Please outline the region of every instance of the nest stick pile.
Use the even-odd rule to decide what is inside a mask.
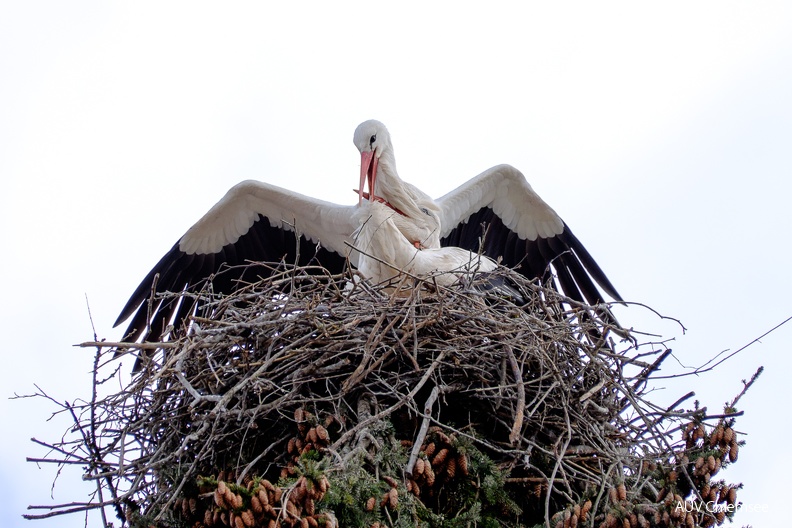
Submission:
[[[477,280],[463,287],[443,288],[409,283],[399,295],[358,282],[351,289],[347,277],[332,276],[303,267],[283,270],[228,297],[199,293],[203,308],[186,335],[161,344],[129,345],[130,353],[147,355],[143,370],[120,390],[108,388],[122,378],[111,344],[97,343],[93,399],[70,410],[75,418],[74,436],[52,444],[69,463],[82,462],[87,468],[85,478],[96,481],[98,491],[89,506],[130,526],[336,527],[437,526],[632,526],[714,526],[734,516],[739,486],[715,478],[721,469],[737,460],[740,441],[734,427],[736,398],[721,414],[710,415],[705,408],[684,409],[692,393],[666,409],[649,401],[646,385],[670,352],[664,346],[640,345],[611,328],[604,310],[575,304],[506,270],[499,272],[523,295],[520,304]],[[697,501],[721,506],[709,509],[679,508]]]

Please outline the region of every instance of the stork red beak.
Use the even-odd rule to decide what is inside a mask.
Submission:
[[[365,151],[361,153],[361,162],[359,186],[357,191],[359,195],[359,205],[361,204],[364,197],[367,199],[374,196],[374,192],[377,174],[378,159],[376,156],[374,151]],[[369,192],[367,193],[364,192],[364,186],[367,181]]]

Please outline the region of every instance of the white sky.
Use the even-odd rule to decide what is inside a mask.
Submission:
[[[4,248],[0,266],[6,300],[0,308],[4,367],[0,379],[3,432],[0,453],[0,526],[82,526],[79,515],[31,524],[20,519],[27,505],[84,500],[79,468],[67,469],[49,497],[54,468],[24,463],[25,456],[45,456],[29,439],[55,440],[68,422],[45,422],[54,407],[37,400],[8,400],[9,396],[34,392],[34,382],[60,400],[89,396],[92,351],[71,346],[93,337],[86,299],[99,337],[119,338],[111,325],[130,293],[154,263],[231,185],[250,177],[338,202],[353,203],[359,157],[351,141],[355,125],[371,117],[386,122],[392,134],[401,176],[438,196],[492,165],[508,162],[524,172],[535,189],[559,212],[600,263],[624,297],[683,320],[686,334],[637,307],[619,311],[620,322],[673,339],[676,356],[684,365],[698,365],[725,349],[735,350],[792,315],[789,240],[792,157],[792,4],[785,2],[668,2],[652,7],[634,2],[570,3],[548,7],[515,2],[461,3],[297,2],[273,8],[262,3],[146,2],[0,2],[0,232]],[[734,358],[717,371],[670,387],[657,397],[669,401],[691,389],[715,412],[759,365],[768,367],[760,382],[742,401],[739,429],[750,434],[739,461],[723,478],[747,483],[739,499],[768,511],[738,514],[738,525],[781,526],[789,503],[775,460],[791,425],[778,412],[790,397],[790,323]]]

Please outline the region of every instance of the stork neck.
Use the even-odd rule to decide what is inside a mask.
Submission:
[[[392,149],[393,148],[386,148],[382,150],[381,154],[378,159],[378,173],[384,173],[388,180],[394,179],[399,180],[399,177],[396,168],[395,158]]]
[[[380,157],[378,162],[376,190],[374,200],[378,201],[386,205],[403,216],[410,218],[420,218],[420,210],[415,202],[415,198],[405,186],[403,181],[399,176],[397,172],[394,156],[392,150],[386,149]]]

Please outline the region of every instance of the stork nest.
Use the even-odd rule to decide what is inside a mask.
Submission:
[[[738,485],[715,479],[720,470],[736,461],[741,443],[734,428],[738,395],[721,414],[711,415],[697,404],[684,410],[692,392],[668,407],[649,402],[647,383],[671,351],[662,344],[643,344],[615,329],[605,308],[582,306],[505,269],[500,272],[524,297],[520,306],[476,280],[462,288],[435,288],[429,282],[400,296],[359,282],[350,289],[347,277],[326,275],[322,270],[280,266],[269,278],[224,297],[206,291],[190,295],[203,303],[202,316],[193,318],[189,333],[164,343],[126,345],[131,353],[149,354],[141,372],[115,390],[123,376],[114,355],[119,345],[96,341],[93,398],[84,404],[68,406],[76,422],[71,434],[50,446],[65,454],[62,463],[83,463],[98,489],[88,507],[115,514],[130,526],[328,527],[363,527],[562,526],[646,527],[713,526],[734,515]],[[718,508],[683,507],[697,502],[713,504]]]

